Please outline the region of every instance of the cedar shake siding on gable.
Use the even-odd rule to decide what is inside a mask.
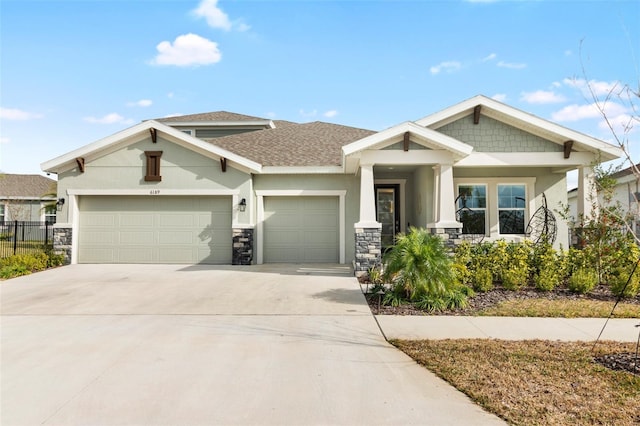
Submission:
[[[306,167],[341,166],[342,153],[341,147],[377,132],[345,126],[321,122],[315,122],[300,124],[276,121],[276,128],[212,139],[207,139],[212,143],[265,166],[292,167],[308,166]]]

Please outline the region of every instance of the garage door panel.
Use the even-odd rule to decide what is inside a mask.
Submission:
[[[232,259],[231,197],[190,197],[170,196],[166,197],[106,196],[82,196],[79,201],[80,213],[79,248],[79,262],[84,263],[197,263],[230,264]]]
[[[265,203],[264,240],[263,245],[265,262],[324,263],[331,263],[339,261],[338,210],[339,203],[337,197],[265,197]]]
[[[122,231],[118,234],[119,236],[119,244],[133,244],[150,245],[155,243],[154,232],[150,231],[143,232],[139,231]]]

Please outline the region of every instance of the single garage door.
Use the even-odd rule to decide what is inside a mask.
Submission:
[[[338,208],[339,202],[338,197],[264,197],[264,261],[268,263],[337,263],[339,259],[339,240],[338,235],[339,223]]]
[[[133,196],[81,196],[79,200],[80,218],[78,259],[80,263],[181,263],[230,264],[232,260],[231,197]]]

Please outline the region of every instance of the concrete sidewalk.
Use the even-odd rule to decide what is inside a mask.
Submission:
[[[449,316],[401,316],[379,315],[375,317],[388,339],[453,339],[470,338],[516,340],[529,340],[533,339],[571,341],[595,341],[605,325],[606,319],[602,318],[580,318],[576,319],[556,318],[487,317]],[[636,342],[638,338],[640,319],[610,319],[605,327],[600,340],[609,340],[625,342]]]

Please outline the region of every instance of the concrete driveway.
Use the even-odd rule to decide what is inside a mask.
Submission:
[[[0,419],[1,425],[120,425],[311,424],[407,424],[458,425],[504,424],[385,342],[349,268],[327,265],[302,266],[284,265],[229,267],[164,265],[72,265],[0,283],[1,322]]]

